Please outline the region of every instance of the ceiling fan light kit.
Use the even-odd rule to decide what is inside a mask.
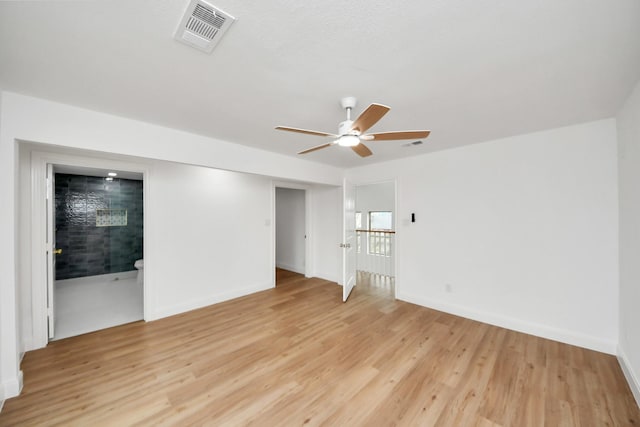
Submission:
[[[360,143],[360,139],[355,135],[351,135],[347,134],[347,135],[340,136],[337,141],[338,145],[345,147],[352,147],[357,145]]]
[[[344,147],[349,147],[357,154],[362,157],[366,157],[372,154],[371,150],[362,143],[362,141],[383,140],[401,140],[421,138],[426,138],[431,132],[427,130],[399,131],[365,134],[365,132],[379,121],[390,109],[389,107],[381,104],[372,103],[355,120],[351,120],[351,111],[357,104],[357,99],[354,97],[346,97],[341,99],[340,105],[346,110],[347,119],[339,124],[337,134],[323,132],[283,126],[277,126],[276,129],[286,131],[333,138],[333,142],[323,144],[306,149],[297,154],[304,154],[334,145],[338,145]]]

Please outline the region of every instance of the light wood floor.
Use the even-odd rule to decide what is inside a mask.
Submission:
[[[20,397],[7,400],[0,416],[0,425],[18,426],[41,425],[222,425],[439,426],[623,426],[640,425],[640,414],[615,357],[502,329],[391,299],[388,287],[359,284],[346,304],[341,303],[341,288],[333,283],[280,271],[278,288],[151,323],[139,322],[50,343],[48,348],[28,353],[23,362],[25,389]]]

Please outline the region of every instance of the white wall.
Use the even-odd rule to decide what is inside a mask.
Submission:
[[[8,131],[10,124],[6,117],[8,109],[6,105],[6,93],[0,93],[0,201],[0,241],[7,249],[0,258],[0,385],[0,401],[6,398],[15,396],[21,388],[21,372],[19,368],[17,301],[16,281],[18,277],[16,264],[18,248],[16,236],[17,223],[17,198],[16,185],[17,165],[18,161],[14,143],[12,139],[3,140]]]
[[[395,183],[391,181],[383,182],[371,184],[361,184],[356,186],[356,211],[360,211],[363,212],[363,226],[367,226],[364,222],[364,218],[369,211],[389,211],[394,212],[395,206]],[[395,214],[393,218],[395,220]]]
[[[153,275],[144,277],[152,283],[156,300],[154,318],[163,317],[272,287],[271,255],[271,180],[265,177],[173,163],[157,161],[153,163],[149,179],[151,187],[149,196],[152,221],[148,226],[148,235],[155,249],[152,264],[145,262],[145,271],[151,269]]]
[[[336,185],[341,182],[342,170],[321,164],[250,148],[176,130],[44,100],[2,91],[0,101],[0,199],[4,201],[0,206],[0,241],[11,249],[0,260],[0,393],[7,397],[17,395],[20,387],[18,321],[20,307],[17,303],[17,284],[20,279],[18,269],[18,254],[20,249],[17,238],[19,227],[18,172],[19,174],[17,140],[38,142],[53,147],[57,146],[176,162],[271,176],[277,178]],[[220,297],[205,297],[199,292],[211,285],[210,291],[217,292],[221,290],[218,284],[205,284],[190,276],[191,283],[184,293],[181,307],[185,309]],[[238,286],[246,290],[254,286],[262,286],[262,265],[258,265],[257,275],[238,280]],[[175,307],[168,305],[171,293],[157,295],[157,316],[175,311]],[[263,227],[266,216],[259,210]],[[255,232],[257,226],[253,223],[248,227]],[[258,184],[244,182],[251,188]],[[179,282],[171,286],[180,286]]]
[[[514,137],[351,170],[347,176],[355,182],[397,178],[398,203],[396,284],[398,298],[517,330],[611,353],[616,351],[618,314],[617,221],[617,161],[615,121],[611,119]],[[416,223],[409,222],[411,212],[416,212]],[[445,292],[449,283],[453,292]]]
[[[305,275],[305,190],[286,188],[276,188],[276,266],[287,270],[296,272]]]
[[[634,90],[617,116],[619,171],[619,183],[620,253],[620,328],[618,354],[621,364],[633,391],[636,401],[640,404],[640,262],[640,82]]]
[[[381,182],[381,183],[357,185],[356,190],[356,212],[362,212],[362,227],[369,230],[368,217],[368,213],[374,211],[391,211],[394,224],[393,229],[395,229],[395,182]],[[358,270],[394,276],[395,272],[394,260],[395,256],[386,257],[382,256],[370,255],[367,249],[368,233],[360,233],[361,243],[361,252],[357,254],[357,268]],[[393,244],[396,238],[391,235],[392,243],[392,254],[394,253]]]

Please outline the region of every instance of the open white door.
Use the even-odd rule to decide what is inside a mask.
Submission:
[[[356,282],[356,243],[355,220],[355,194],[356,190],[354,185],[345,179],[343,183],[343,241],[341,245],[343,252],[343,302],[346,302]]]
[[[54,207],[55,203],[54,194],[54,177],[52,164],[47,164],[46,193],[46,260],[47,272],[46,276],[47,284],[47,310],[48,336],[51,340],[54,336],[54,295],[55,265],[56,252],[55,243],[55,211]]]

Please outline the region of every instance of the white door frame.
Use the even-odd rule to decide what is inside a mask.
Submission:
[[[392,178],[388,179],[384,179],[373,181],[360,181],[354,180],[350,181],[356,186],[356,200],[357,198],[357,187],[362,186],[381,184],[392,182],[394,185],[394,216],[393,220],[395,229],[393,253],[392,255],[393,259],[394,283],[394,299],[396,299],[399,292],[398,290],[400,286],[398,262],[398,248],[400,247],[399,243],[401,239],[401,235],[398,218],[398,205],[397,178]]]
[[[55,319],[53,309],[55,307],[54,300],[55,279],[56,269],[56,247],[55,240],[56,236],[55,227],[55,173],[53,164],[48,163],[46,166],[46,194],[45,198],[46,224],[46,230],[45,234],[46,238],[45,246],[46,262],[47,312],[47,318],[48,340],[54,339],[55,334]]]
[[[149,244],[150,192],[149,166],[126,161],[105,159],[101,158],[42,151],[32,151],[31,156],[30,172],[31,178],[31,296],[33,339],[31,347],[25,350],[31,350],[45,347],[48,343],[47,316],[46,246],[46,174],[47,164],[105,169],[112,169],[143,174],[143,244],[145,255],[145,269],[143,289],[144,320],[151,320],[152,308],[152,280],[148,279],[153,277],[153,247]]]
[[[342,226],[342,242],[340,246],[342,249],[342,264],[343,270],[342,275],[343,297],[343,302],[346,302],[356,284],[357,278],[356,228],[355,225],[356,199],[356,185],[344,177],[342,189],[343,191],[342,197],[343,204]]]
[[[283,181],[272,181],[272,188],[271,207],[272,213],[271,217],[272,231],[271,259],[272,271],[272,287],[275,287],[276,281],[275,277],[276,261],[276,188],[280,188],[304,190],[305,202],[305,263],[304,274],[307,278],[312,277],[313,267],[312,248],[313,236],[311,232],[312,216],[312,204],[310,194],[311,186],[299,183]]]

